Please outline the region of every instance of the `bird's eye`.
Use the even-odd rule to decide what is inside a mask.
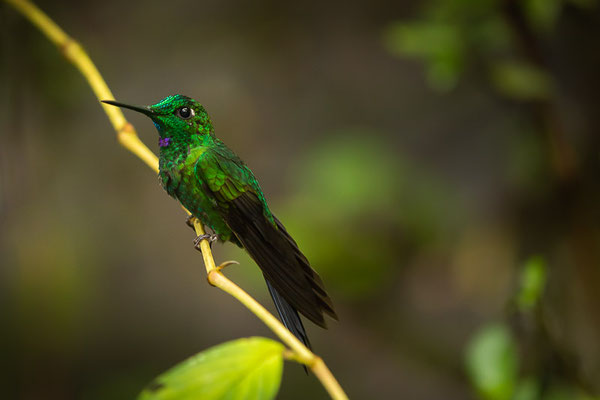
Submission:
[[[177,110],[177,115],[181,118],[185,120],[190,118],[194,116],[194,110],[188,107],[182,107]]]

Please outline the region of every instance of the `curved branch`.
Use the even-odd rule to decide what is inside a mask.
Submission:
[[[312,370],[333,399],[347,400],[347,396],[322,359],[313,353],[302,343],[276,318],[251,296],[220,272],[220,268],[216,266],[208,240],[202,240],[200,245],[209,283],[233,296],[245,306],[273,331],[289,348],[292,353],[289,358],[304,364]],[[80,71],[91,87],[98,100],[114,100],[112,93],[99,72],[80,44],[70,37],[43,12],[28,0],[4,0],[25,17],[56,45],[64,56]],[[120,144],[133,153],[154,171],[158,173],[158,158],[139,138],[132,124],[128,123],[120,109],[102,104],[103,108],[115,130]],[[197,235],[204,235],[204,229],[201,223],[195,220],[194,225]]]

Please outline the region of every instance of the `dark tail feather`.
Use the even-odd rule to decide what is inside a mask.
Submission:
[[[271,284],[269,280],[265,279],[269,291],[276,307],[278,313],[282,322],[286,327],[289,330],[302,342],[310,349],[312,348],[304,327],[296,309],[287,302],[277,291]]]
[[[270,283],[268,279],[265,278],[266,283],[281,320],[287,329],[310,349],[312,350],[312,348],[304,327],[297,310],[286,301]],[[305,372],[308,374],[307,366],[303,365]]]
[[[282,224],[273,216],[271,220],[265,216],[264,206],[256,196],[249,192],[245,193],[229,203],[225,220],[239,241],[261,269],[272,288],[277,290],[277,296],[272,296],[277,303],[277,298],[285,299],[285,303],[280,303],[277,308],[283,316],[294,315],[295,320],[289,319],[292,326],[302,326],[296,314],[297,311],[319,326],[326,328],[324,312],[337,320],[332,303],[324,288],[323,282],[316,272],[311,267],[308,261],[298,248],[296,243],[287,232]]]

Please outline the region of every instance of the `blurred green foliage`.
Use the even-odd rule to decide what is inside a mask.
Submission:
[[[565,6],[570,5],[584,9],[590,9],[598,4],[597,0],[522,0],[520,3],[522,6],[529,23],[538,31],[543,32],[547,32],[554,28],[562,10]]]
[[[466,350],[466,366],[471,382],[481,397],[487,400],[534,400],[539,398],[539,384],[537,380],[531,377],[519,378],[519,355],[517,343],[507,323],[494,323],[483,326],[473,337]],[[524,263],[519,279],[519,286],[514,298],[520,312],[528,312],[540,302],[546,283],[546,265],[542,256],[533,256]]]
[[[491,81],[500,93],[510,98],[525,100],[543,99],[548,97],[552,90],[552,85],[551,80],[548,75],[539,69],[534,67],[530,64],[522,62],[510,60],[511,61],[500,61],[491,67]]]
[[[283,354],[284,346],[280,343],[269,339],[258,337],[240,339],[224,343],[204,351],[179,364],[160,376],[143,391],[139,398],[141,400],[241,400],[246,399],[267,400],[275,398],[280,385],[283,366]]]
[[[454,88],[469,62],[476,58],[502,54],[510,45],[510,34],[506,25],[497,10],[500,2],[496,0],[461,0],[457,1],[441,0],[432,0],[423,7],[422,18],[415,22],[398,22],[390,26],[384,35],[385,42],[392,53],[424,60],[430,85],[437,90],[448,90]]]
[[[518,358],[516,344],[508,328],[501,324],[492,324],[485,327],[475,334],[467,349],[466,356],[467,370],[474,386],[482,398],[489,400],[508,400],[512,398],[516,386],[518,373]]]
[[[482,63],[488,69],[492,86],[504,96],[517,99],[534,99],[547,98],[552,86],[551,79],[547,74],[518,55],[515,50],[515,37],[503,15],[509,2],[498,0],[431,0],[423,6],[421,20],[408,22],[397,22],[388,27],[384,34],[384,42],[390,53],[422,60],[425,64],[428,81],[432,88],[443,91],[450,90],[456,86],[461,76],[467,73],[469,64]],[[564,3],[571,3],[583,7],[591,7],[595,0],[523,0],[515,3],[521,8],[526,18],[535,31],[546,32],[554,26]]]
[[[465,46],[458,28],[454,25],[441,22],[416,22],[406,23],[396,23],[387,30],[385,37],[385,43],[389,51],[395,54],[404,55],[425,60],[427,67],[427,77],[431,85],[435,88],[441,90],[449,89],[455,86],[459,75],[464,67],[464,58]]]
[[[516,297],[517,306],[522,311],[530,311],[540,300],[546,284],[547,275],[546,268],[546,264],[544,260],[541,256],[533,256],[525,264],[522,272],[520,276],[520,289]]]
[[[473,386],[482,399],[493,400],[579,400],[594,399],[577,385],[557,384],[551,381],[547,381],[544,376],[536,376],[529,373],[524,376],[521,366],[526,362],[522,358],[522,354],[509,324],[504,322],[495,322],[483,326],[472,338],[467,347],[465,355],[467,371]],[[513,302],[517,305],[517,312],[521,313],[526,318],[532,318],[533,308],[540,305],[546,283],[547,266],[544,258],[540,256],[533,256],[524,263],[519,278],[519,286],[514,296]]]
[[[432,245],[439,237],[453,228],[462,214],[457,194],[440,180],[414,165],[404,154],[380,141],[377,134],[367,131],[351,130],[329,136],[299,161],[290,180],[294,185],[289,202],[278,208],[289,230],[331,287],[346,298],[360,299],[381,290],[397,270],[409,254],[399,251],[398,244],[406,248]],[[344,254],[344,263],[340,266],[340,254]]]
[[[537,30],[548,31],[553,27],[560,13],[561,8],[565,0],[523,0],[521,3],[530,22]]]

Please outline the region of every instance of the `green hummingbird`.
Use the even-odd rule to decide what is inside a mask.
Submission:
[[[107,100],[104,103],[140,112],[151,118],[159,134],[159,177],[163,188],[214,233],[197,237],[195,241],[196,246],[203,239],[229,241],[246,250],[262,271],[268,288],[282,322],[296,337],[309,347],[311,346],[298,312],[319,326],[326,328],[324,313],[337,320],[332,303],[318,274],[314,271],[294,240],[270,210],[257,180],[245,163],[215,135],[212,123],[204,107],[196,101],[183,95],[171,95],[153,105],[140,107]]]

